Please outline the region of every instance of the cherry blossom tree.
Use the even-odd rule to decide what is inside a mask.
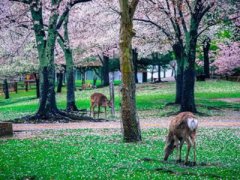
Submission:
[[[228,44],[220,44],[218,45],[220,49],[217,54],[216,60],[212,63],[212,66],[214,66],[217,68],[216,73],[222,75],[231,75],[237,72],[237,68],[239,72],[240,64],[240,56],[239,58],[240,50],[240,43],[238,42],[232,42]]]
[[[69,119],[65,118],[66,114],[58,110],[56,103],[55,92],[54,88],[55,86],[55,75],[54,56],[54,52],[57,34],[57,31],[62,25],[71,8],[75,5],[79,3],[90,1],[91,0],[74,0],[70,1],[56,0],[49,1],[33,0],[10,0],[13,2],[23,3],[23,4],[28,6],[31,14],[31,19],[33,23],[33,29],[35,34],[35,38],[37,46],[39,62],[40,66],[40,90],[41,88],[40,104],[39,108],[35,116],[31,117],[33,119],[52,119],[54,120],[59,118],[64,119]]]

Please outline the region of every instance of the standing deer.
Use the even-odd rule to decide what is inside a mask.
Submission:
[[[106,96],[100,93],[95,93],[91,95],[91,100],[90,115],[91,117],[91,112],[93,113],[93,117],[95,117],[94,110],[95,107],[98,106],[98,117],[99,119],[100,108],[101,106],[105,108],[105,118],[106,116],[106,110],[107,106],[111,108],[112,108],[112,104],[110,99],[109,101]]]
[[[196,132],[198,125],[198,121],[197,121],[195,116],[190,112],[183,112],[178,114],[175,118],[171,120],[170,124],[169,131],[166,141],[165,152],[164,160],[166,161],[175,148],[177,148],[177,162],[181,162],[181,153],[182,147],[185,141],[187,144],[187,152],[185,160],[185,164],[189,163],[188,162],[188,158],[191,147],[193,146],[194,150],[194,159],[193,163],[195,166],[196,162],[196,144],[195,142]]]

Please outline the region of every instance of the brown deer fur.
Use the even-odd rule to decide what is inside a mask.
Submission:
[[[169,156],[173,151],[176,147],[177,149],[177,155],[178,157],[177,162],[181,162],[181,153],[182,147],[185,141],[187,144],[187,152],[185,160],[185,164],[189,163],[188,162],[188,158],[191,147],[193,146],[194,150],[194,165],[196,162],[196,145],[195,140],[198,123],[195,116],[190,112],[183,112],[178,114],[175,118],[171,120],[169,128],[169,132],[166,140],[165,153],[164,160],[167,160]]]
[[[107,106],[111,108],[112,106],[112,104],[110,100],[108,100],[106,96],[100,93],[95,93],[91,95],[91,100],[90,98],[91,103],[90,112],[90,117],[92,112],[93,113],[93,117],[95,117],[94,109],[97,105],[98,109],[98,117],[99,119],[100,108],[101,106],[105,108],[105,118],[106,116],[106,110]]]

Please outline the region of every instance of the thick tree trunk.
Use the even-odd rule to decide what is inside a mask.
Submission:
[[[62,92],[63,80],[63,72],[58,72],[60,73],[57,73],[58,84],[57,89],[57,93],[61,93]]]
[[[121,108],[121,117],[123,125],[123,134],[125,142],[134,142],[141,141],[141,137],[140,126],[136,114],[136,103],[135,92],[136,88],[135,84],[134,71],[132,56],[132,38],[134,34],[133,29],[133,25],[132,20],[133,14],[131,15],[129,14],[130,12],[128,1],[121,0],[120,3],[121,12],[120,35],[120,40],[119,44],[120,48],[120,64],[122,75],[122,96],[121,103],[122,101]],[[131,6],[131,12],[133,9]]]
[[[74,65],[72,51],[69,44],[68,29],[68,16],[67,16],[64,21],[63,27],[64,29],[64,41],[63,43],[63,39],[59,39],[58,41],[60,45],[63,50],[65,58],[66,64],[67,85],[67,105],[66,110],[70,112],[71,111],[76,111],[78,110],[75,102],[75,88],[74,69]],[[85,74],[85,72],[83,73]],[[85,75],[83,76],[85,77]]]
[[[35,73],[34,76],[35,76],[36,88],[36,97],[39,98],[40,96],[40,90],[39,79],[39,75]]]
[[[3,90],[5,97],[5,99],[9,99],[10,98],[9,93],[9,91],[7,79],[4,79],[3,84]]]
[[[181,111],[189,111],[194,113],[198,111],[197,110],[195,104],[194,90],[195,80],[195,59],[196,55],[197,35],[197,25],[196,21],[192,20],[191,23],[190,30],[189,34],[186,34],[186,52],[187,56],[184,62],[183,83],[183,90],[182,94]]]
[[[104,86],[108,86],[109,84],[109,57],[107,56],[103,56],[103,60],[102,73],[102,85]]]
[[[184,51],[182,46],[181,43],[175,43],[173,47],[173,51],[174,51],[177,62],[177,70],[175,75],[176,83],[176,92],[175,103],[177,104],[181,104],[182,97],[182,93],[183,77],[183,60],[184,62],[183,56],[184,52],[182,51]]]
[[[66,110],[69,111],[77,111],[78,109],[76,105],[75,98],[75,94],[74,89],[75,91],[75,86],[74,73],[73,64],[69,63],[69,65],[67,62],[67,105]]]
[[[210,44],[211,40],[209,37],[205,39],[203,43],[203,47],[204,59],[204,70],[205,78],[210,78],[209,63],[209,56]]]
[[[40,105],[36,115],[37,119],[49,119],[54,118],[55,115],[59,113],[59,111],[57,108],[55,94],[55,89],[54,91],[55,85],[55,70],[54,65],[48,65],[50,66],[41,67],[40,70]]]
[[[197,112],[195,104],[194,96],[194,92],[195,76],[195,70],[192,68],[188,68],[184,70],[183,79],[183,90],[181,106],[181,110],[182,112],[187,111],[193,112],[193,113]]]
[[[137,49],[133,49],[132,52],[132,56],[134,67],[134,71],[135,83],[138,83],[138,79],[137,75],[138,71],[137,62],[138,56]]]

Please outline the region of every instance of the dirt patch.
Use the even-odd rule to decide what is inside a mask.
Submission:
[[[104,135],[120,133],[121,131],[121,122],[119,119],[114,121],[100,122],[95,122],[83,121],[71,123],[53,123],[31,124],[13,124],[14,136],[11,138],[20,138],[20,139],[37,137],[48,136],[52,136],[52,133],[48,134],[46,132],[50,130],[51,131],[71,130],[76,129],[85,129],[92,130],[94,134]],[[240,128],[240,111],[229,111],[221,111],[218,116],[204,117],[198,117],[199,123],[199,127],[210,128],[227,128],[225,127],[231,128],[233,127]],[[162,128],[168,128],[170,121],[172,117],[153,117],[149,116],[148,119],[145,115],[144,117],[140,118],[140,125],[141,129]]]
[[[215,100],[227,102],[232,103],[239,103],[240,102],[240,98],[216,98],[218,99],[213,99]]]

